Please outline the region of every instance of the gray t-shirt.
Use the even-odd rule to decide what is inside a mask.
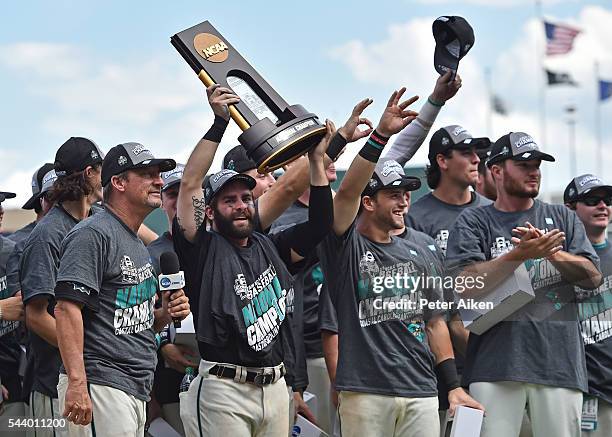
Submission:
[[[443,255],[446,253],[447,243],[449,232],[458,216],[466,209],[492,204],[491,201],[475,192],[472,192],[472,199],[469,203],[462,205],[455,205],[446,203],[438,199],[430,192],[411,205],[408,213],[405,218],[406,225],[410,228],[423,232],[433,238],[441,250]]]
[[[442,271],[444,266],[444,258],[439,248],[431,237],[421,232],[406,227],[404,232],[398,236],[422,248],[427,248],[429,251],[422,251],[423,255],[429,257],[430,261],[435,262],[439,271]],[[338,327],[336,311],[332,303],[327,287],[324,283],[320,295],[318,313],[320,329],[338,334]],[[452,291],[449,295],[444,298],[448,301],[452,298]]]
[[[19,322],[1,320],[0,323],[0,378],[4,386],[9,390],[10,396],[8,400],[20,400],[20,381],[18,373],[21,351],[15,332],[19,325]],[[11,296],[8,292],[7,285],[6,266],[9,256],[13,249],[14,243],[7,238],[0,236],[0,299],[4,299]]]
[[[54,291],[59,264],[61,243],[68,232],[77,224],[77,220],[65,211],[61,205],[55,205],[37,225],[27,239],[19,264],[23,300],[26,305],[32,298],[41,296],[49,300],[48,311],[53,317],[55,302],[55,295]],[[32,389],[53,398],[57,398],[57,386],[61,362],[60,351],[30,330],[30,345],[28,349],[28,361],[33,361],[27,367],[24,379],[28,380],[32,379]]]
[[[36,225],[36,221],[34,221],[19,229],[7,237],[7,238],[15,243],[17,243],[28,238],[30,234]]]
[[[612,246],[608,240],[603,244],[594,246],[596,252],[600,259],[603,282],[596,290],[583,290],[578,287],[577,291],[585,296],[578,305],[581,330],[585,347],[586,361],[588,376],[589,393],[612,404]]]
[[[137,235],[109,210],[104,210],[78,224],[66,237],[62,245],[60,266],[57,279],[56,295],[58,300],[69,300],[83,303],[84,346],[83,355],[88,382],[113,387],[143,400],[149,400],[156,363],[156,348],[153,328],[154,318],[154,305],[158,284],[148,251]]]
[[[443,300],[441,291],[432,287],[410,286],[410,278],[424,277],[438,273],[434,263],[429,261],[424,249],[402,238],[392,237],[391,243],[375,243],[360,234],[354,224],[341,238],[332,233],[323,241],[320,256],[331,300],[337,312],[339,337],[339,354],[336,383],[336,389],[359,392],[408,397],[427,397],[436,396],[436,378],[434,372],[435,359],[428,345],[425,330],[425,321],[441,311],[433,312],[418,305],[421,299],[426,299],[430,302],[439,302]],[[418,304],[413,308],[392,308],[388,305],[410,301]],[[398,276],[405,279],[389,286],[382,286],[384,279]]]
[[[464,373],[464,384],[468,385],[473,382],[516,381],[582,390],[586,392],[587,384],[584,351],[577,321],[576,296],[573,286],[562,278],[558,271],[548,259],[536,259],[525,262],[536,296],[534,300],[511,315],[513,320],[501,322],[480,336],[470,333]],[[564,251],[591,259],[599,268],[599,259],[587,238],[583,225],[574,212],[562,205],[551,205],[535,200],[534,205],[528,210],[517,212],[501,212],[492,205],[466,210],[460,215],[450,233],[447,251],[447,268],[457,271],[466,265],[491,260],[514,248],[511,242],[513,228],[524,225],[527,220],[536,227],[546,231],[558,229],[565,233]]]

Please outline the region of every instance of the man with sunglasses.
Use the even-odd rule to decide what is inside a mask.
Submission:
[[[582,393],[588,389],[584,351],[577,321],[575,284],[591,290],[600,284],[599,259],[588,240],[582,224],[574,213],[561,205],[551,205],[537,200],[541,180],[540,166],[542,161],[555,161],[551,155],[541,152],[532,137],[522,132],[512,132],[499,138],[493,146],[488,163],[497,188],[497,198],[494,204],[465,210],[456,221],[449,235],[446,263],[463,281],[481,279],[484,287],[466,287],[462,298],[478,298],[493,290],[522,264],[526,265],[535,293],[535,299],[516,311],[511,318],[500,322],[481,335],[469,334],[463,384],[469,386],[470,394],[485,407],[487,412],[481,433],[483,437],[518,437],[526,404],[528,406],[534,436],[576,437],[580,435],[580,421],[582,406]]]
[[[602,273],[604,278],[601,286],[594,290],[577,290],[585,296],[578,304],[582,336],[584,342],[588,380],[588,395],[583,401],[597,405],[596,429],[582,434],[592,437],[608,436],[612,427],[612,356],[612,248],[607,238],[607,229],[612,211],[612,186],[606,185],[597,177],[590,173],[573,178],[564,191],[564,203],[575,212],[584,225],[587,236],[600,259]]]

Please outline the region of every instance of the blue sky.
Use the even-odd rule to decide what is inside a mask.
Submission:
[[[3,22],[0,28],[0,114],[2,137],[0,144],[0,189],[19,192],[19,198],[7,205],[21,205],[27,197],[31,172],[45,161],[52,161],[56,150],[69,136],[89,136],[105,150],[120,142],[138,141],[149,146],[155,153],[185,160],[191,148],[206,130],[212,119],[202,84],[170,44],[170,36],[207,18],[289,103],[299,103],[323,118],[330,117],[340,126],[356,101],[369,96],[376,100],[366,115],[376,122],[391,90],[406,85],[408,92],[426,98],[434,86],[432,21],[439,15],[462,15],[472,24],[477,39],[474,47],[459,67],[465,83],[458,96],[443,109],[438,125],[461,123],[475,135],[490,135],[493,139],[511,130],[522,130],[541,138],[538,111],[539,64],[537,53],[543,37],[542,27],[536,20],[533,0],[467,0],[291,2],[115,1],[56,1],[7,2],[3,9]],[[540,145],[560,158],[545,173],[544,190],[561,190],[569,179],[567,128],[562,108],[569,103],[577,105],[578,173],[596,172],[594,123],[595,105],[594,60],[598,59],[602,75],[612,80],[612,9],[607,1],[544,1],[543,13],[551,19],[574,24],[583,30],[571,55],[545,60],[550,69],[568,72],[582,85],[578,88],[548,88],[546,142]],[[492,130],[487,132],[487,96],[484,69],[491,68],[494,91],[506,100],[512,111],[507,117],[494,116]],[[601,105],[604,146],[612,150],[611,102]],[[239,129],[233,125],[226,135],[222,151],[235,144]],[[347,165],[358,145],[341,160],[340,166]],[[426,150],[420,150],[414,162],[425,163]]]

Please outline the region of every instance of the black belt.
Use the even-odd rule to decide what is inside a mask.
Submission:
[[[282,364],[276,368],[263,368],[258,371],[245,370],[246,368],[242,366],[226,366],[217,364],[209,369],[208,374],[223,378],[234,379],[236,382],[247,383],[251,383],[259,386],[263,386],[271,384],[277,381],[286,374],[285,366]]]

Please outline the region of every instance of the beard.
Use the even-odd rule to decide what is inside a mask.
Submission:
[[[235,239],[240,239],[248,237],[253,233],[254,225],[252,215],[250,211],[246,211],[245,213],[241,213],[235,214],[229,217],[224,217],[215,207],[215,213],[214,222],[220,234]],[[247,226],[240,228],[236,227],[234,223],[234,218],[245,216],[247,219]]]
[[[515,179],[507,177],[504,180],[504,189],[508,195],[520,198],[535,198],[539,195],[540,180],[538,177],[538,182],[536,187],[532,188],[527,188],[522,184]]]

